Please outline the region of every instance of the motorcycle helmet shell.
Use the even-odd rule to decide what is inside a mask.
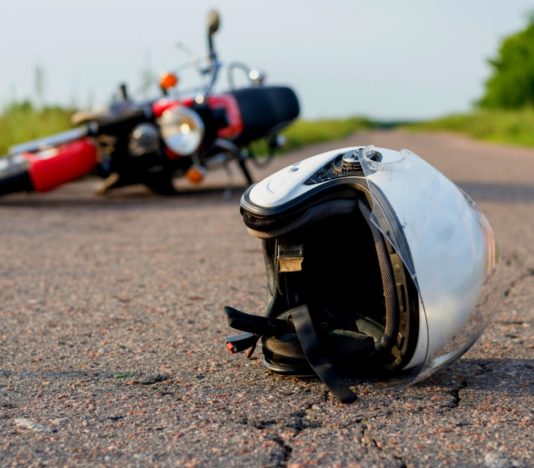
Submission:
[[[356,147],[335,150],[309,158],[279,171],[249,188],[241,199],[241,212],[249,233],[262,239],[270,299],[265,316],[248,314],[229,307],[225,308],[231,327],[247,332],[228,339],[227,346],[233,353],[252,347],[261,336],[264,364],[274,372],[303,376],[316,374],[342,402],[349,402],[357,398],[342,379],[342,375],[378,375],[396,383],[418,380],[464,353],[481,334],[491,316],[489,294],[496,294],[496,245],[490,225],[471,199],[436,169],[408,150],[396,151],[383,148]]]

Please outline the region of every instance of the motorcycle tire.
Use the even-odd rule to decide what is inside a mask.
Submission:
[[[28,171],[26,167],[21,167],[14,170],[0,170],[0,196],[21,192],[29,192],[33,191],[33,185]],[[3,158],[0,159],[0,165],[2,162]]]
[[[144,185],[155,194],[165,196],[173,196],[179,194],[175,187],[173,183],[173,178],[167,175],[159,174],[158,175],[154,175],[146,180],[145,179]]]
[[[261,169],[266,168],[272,161],[274,157],[273,153],[261,156],[255,155],[251,156],[249,159],[256,168]]]

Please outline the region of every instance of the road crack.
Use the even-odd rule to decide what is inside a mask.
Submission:
[[[278,444],[282,450],[281,456],[275,466],[285,467],[288,466],[293,450],[291,443],[293,439],[306,429],[320,427],[321,423],[307,421],[306,417],[309,411],[316,406],[317,403],[313,402],[308,404],[302,409],[291,414],[289,419],[283,424],[281,426],[292,430],[293,434],[289,437],[284,439],[284,437],[280,434],[274,434],[271,438],[274,442]]]
[[[466,379],[465,381],[465,379],[460,382],[459,386],[449,391],[453,398],[453,400],[449,406],[448,404],[448,407],[453,408],[458,408],[460,404],[461,399],[460,395],[460,391],[465,388],[466,388],[468,384]]]
[[[264,431],[266,439],[273,441],[280,450],[272,454],[270,465],[278,467],[287,467],[292,457],[293,449],[291,444],[292,440],[305,430],[311,428],[317,428],[323,425],[318,421],[310,421],[307,417],[310,410],[314,410],[323,401],[315,401],[307,404],[301,409],[294,412],[284,418],[255,420],[244,417],[235,422],[245,425],[259,431]],[[291,433],[288,437],[288,428]]]
[[[273,466],[282,467],[287,467],[290,460],[293,449],[282,437],[278,436],[274,436],[271,440],[279,445],[282,451],[281,457],[277,461],[277,463]]]
[[[395,458],[400,464],[400,468],[407,468],[407,464],[401,455],[392,454],[393,458]]]
[[[504,297],[509,297],[510,295],[519,284],[528,278],[534,276],[534,268],[530,267],[526,271],[519,275],[510,282],[504,291]]]

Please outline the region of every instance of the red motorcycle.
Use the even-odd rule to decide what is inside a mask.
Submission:
[[[299,103],[295,92],[289,87],[264,85],[263,75],[238,63],[229,65],[229,82],[233,83],[232,72],[244,68],[249,78],[247,86],[221,93],[212,93],[222,66],[214,47],[213,37],[219,28],[220,20],[217,12],[211,12],[208,21],[208,63],[203,72],[209,76],[207,84],[193,96],[184,98],[170,97],[169,92],[178,82],[174,73],[164,74],[159,82],[164,97],[152,101],[134,102],[130,99],[125,85],[121,85],[121,99],[101,113],[82,113],[74,116],[78,127],[53,136],[17,145],[11,148],[7,157],[0,159],[0,195],[23,191],[45,192],[93,172],[103,179],[96,192],[103,194],[112,189],[134,184],[144,184],[154,192],[161,194],[175,194],[174,177],[186,176],[193,183],[199,183],[207,170],[236,161],[250,185],[252,180],[247,164],[256,157],[250,147],[252,142],[266,138],[269,157],[280,144],[279,132],[299,116]]]

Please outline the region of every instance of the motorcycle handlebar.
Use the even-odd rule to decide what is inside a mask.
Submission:
[[[216,51],[214,46],[213,37],[220,27],[220,16],[217,10],[211,10],[208,15],[208,45],[209,59],[211,63],[211,76],[209,82],[204,91],[203,96],[205,98],[210,94],[216,82],[221,65]]]
[[[217,10],[211,10],[208,14],[208,46],[210,57],[213,61],[216,57],[214,49],[213,42],[213,35],[219,30],[220,26],[220,16]]]

